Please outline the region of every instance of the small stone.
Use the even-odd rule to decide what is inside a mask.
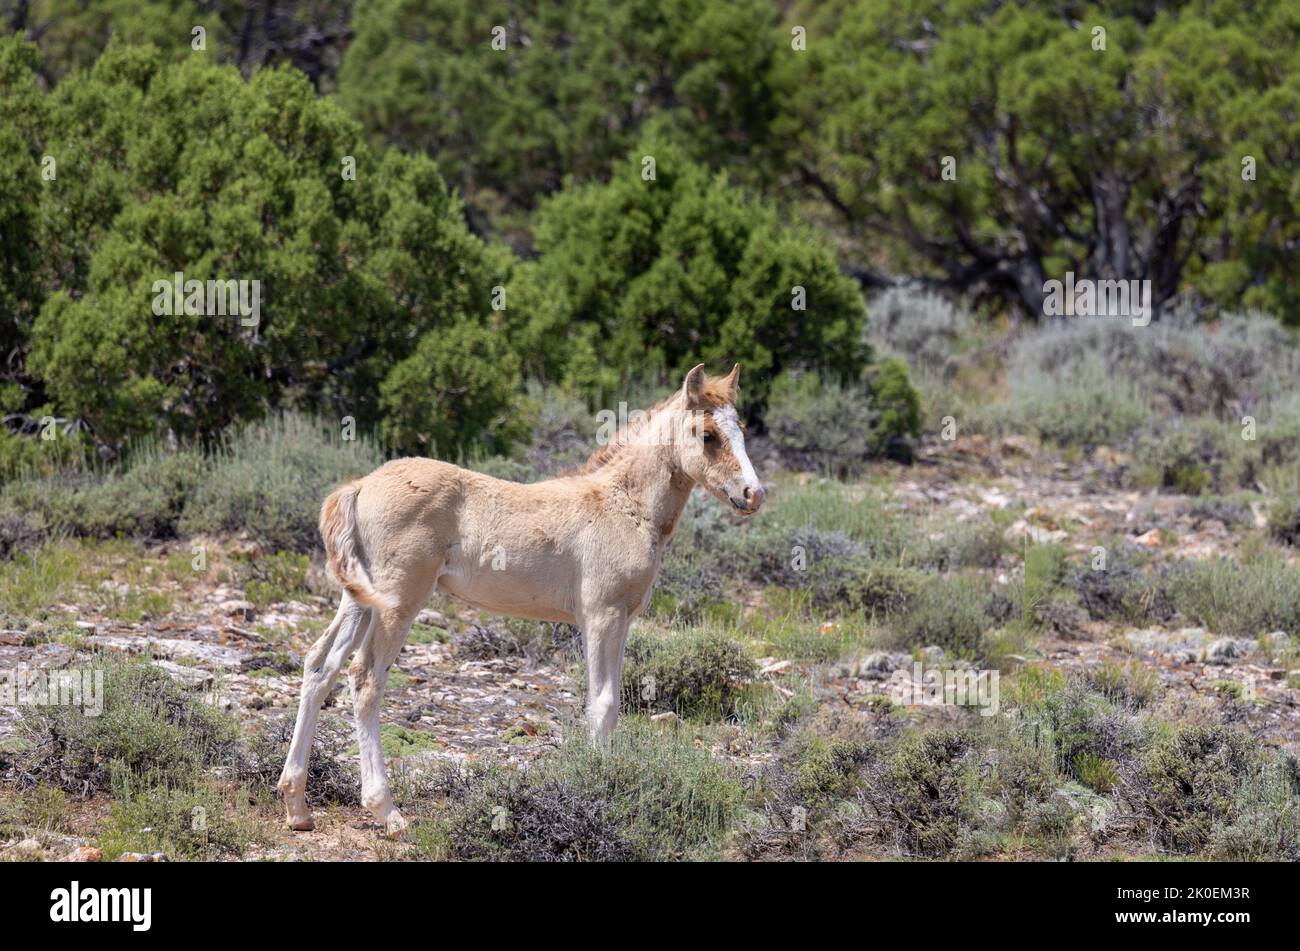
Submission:
[[[899,667],[891,653],[877,651],[866,656],[861,662],[860,669],[864,671],[887,673]]]
[[[247,621],[253,620],[256,615],[254,604],[246,600],[233,599],[222,602],[219,606],[219,610],[224,614],[230,617],[235,617]]]
[[[1092,456],[1094,464],[1102,466],[1119,464],[1127,460],[1123,454],[1109,447],[1103,446],[1099,446],[1094,449]]]
[[[445,627],[445,618],[441,613],[435,610],[426,608],[421,610],[418,614],[415,622],[427,626]]]
[[[1000,448],[1003,454],[1011,455],[1032,456],[1034,449],[1032,442],[1026,436],[1012,435],[1003,438],[1000,443]]]
[[[1224,637],[1213,641],[1206,647],[1205,658],[1207,663],[1228,664],[1232,659],[1241,657],[1244,653],[1239,642],[1232,638]]]
[[[792,662],[787,659],[768,664],[760,669],[760,674],[769,674],[778,673],[786,670],[793,666]]]
[[[1162,543],[1161,533],[1159,528],[1154,528],[1132,539],[1134,543],[1146,547],[1159,547]]]
[[[165,854],[160,852],[154,853],[146,853],[124,852],[118,858],[118,862],[141,863],[168,862],[168,860]]]
[[[677,714],[671,711],[661,713],[652,715],[649,720],[654,723],[673,721],[677,719]]]
[[[16,847],[17,851],[24,854],[36,854],[44,851],[43,847],[38,840],[31,838],[27,838],[19,842]]]
[[[1005,540],[1012,543],[1022,543],[1026,541],[1036,544],[1052,544],[1061,542],[1068,538],[1068,533],[1060,529],[1053,530],[1030,524],[1026,519],[1018,519],[1002,533]]]
[[[97,862],[102,861],[103,855],[102,851],[98,848],[92,846],[84,845],[78,847],[64,857],[63,861],[74,862]]]
[[[191,686],[200,687],[208,685],[214,681],[214,676],[209,672],[200,668],[178,664],[174,662],[165,660],[154,660],[152,664],[170,675],[173,679]]]
[[[1277,658],[1282,653],[1290,649],[1291,645],[1291,637],[1287,632],[1279,630],[1260,635],[1260,643],[1261,649],[1269,653],[1274,659],[1274,663],[1278,662]]]

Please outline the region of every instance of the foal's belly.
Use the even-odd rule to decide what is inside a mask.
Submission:
[[[468,556],[462,551],[453,547],[436,585],[439,589],[477,608],[495,613],[557,623],[575,623],[572,577],[558,565],[536,558],[512,565],[508,554],[487,552],[479,557]]]

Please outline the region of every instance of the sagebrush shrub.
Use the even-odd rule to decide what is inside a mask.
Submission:
[[[207,471],[186,502],[178,527],[185,534],[232,532],[244,532],[276,548],[307,551],[320,544],[317,526],[322,499],[338,484],[369,472],[383,462],[383,455],[372,441],[361,439],[347,441],[325,429],[323,424],[298,415],[288,415],[237,430],[225,446],[214,452]]]
[[[692,734],[652,728],[633,719],[622,723],[607,746],[592,745],[579,728],[555,752],[526,772],[496,764],[447,765],[417,787],[402,805],[422,820],[416,824],[411,838],[435,858],[552,861],[593,860],[657,861],[715,856],[741,805],[743,793],[734,771],[694,744]]]
[[[1275,552],[1266,552],[1240,563],[1221,556],[1202,560],[1183,562],[1169,570],[1166,581],[1170,598],[1183,617],[1216,633],[1235,637],[1252,638],[1275,630],[1300,631],[1300,567],[1289,563]]]
[[[941,372],[949,359],[957,351],[969,334],[973,322],[970,313],[934,292],[905,287],[896,287],[885,290],[870,302],[869,332],[871,337],[889,349],[905,357],[910,365],[932,372]]]
[[[1177,611],[1167,586],[1167,571],[1149,566],[1149,560],[1136,547],[1122,539],[1110,539],[1105,546],[1107,556],[1105,566],[1094,568],[1092,559],[1088,558],[1068,571],[1065,578],[1065,585],[1076,592],[1082,605],[1095,620],[1121,619],[1134,623],[1163,622],[1173,617]]]
[[[110,788],[112,770],[117,766],[137,776],[149,775],[159,782],[187,783],[212,765],[238,765],[240,748],[238,724],[232,716],[216,708],[201,694],[181,686],[165,671],[146,662],[125,659],[109,654],[96,654],[86,669],[103,672],[102,712],[96,714],[73,704],[36,705],[28,708],[16,727],[24,746],[17,759],[20,781],[52,784],[80,796]]]
[[[861,798],[881,819],[883,831],[906,853],[930,856],[943,854],[952,848],[957,840],[959,829],[969,812],[971,756],[975,742],[973,735],[964,731],[938,730],[903,739]]]
[[[747,695],[750,681],[758,667],[742,645],[718,631],[702,630],[660,635],[635,630],[629,637],[625,649],[622,677],[621,706],[625,712],[674,712],[683,717],[719,719],[737,715],[739,705]]]
[[[1128,379],[1113,376],[1100,359],[1094,357],[1069,368],[1052,370],[1042,366],[1013,366],[1010,372],[1010,392],[1007,412],[1018,429],[1031,431],[1041,439],[1063,446],[1080,445],[1085,447],[1114,444],[1132,436],[1145,426],[1151,417],[1151,409],[1138,388]]]
[[[1175,727],[1157,738],[1148,753],[1133,788],[1126,793],[1146,817],[1157,843],[1173,851],[1187,853],[1199,851],[1206,846],[1218,826],[1228,823],[1235,812],[1239,793],[1252,768],[1252,742],[1247,735],[1224,726],[1204,727]]]
[[[906,458],[910,452],[910,441],[919,433],[919,396],[909,383],[905,366],[898,360],[886,360],[868,383],[848,388],[810,373],[784,373],[775,380],[765,418],[770,439],[794,465],[838,477],[856,475],[870,458],[885,455]]]
[[[994,604],[986,582],[972,575],[935,575],[918,580],[905,597],[902,606],[889,620],[889,626],[899,646],[914,647],[939,646],[949,653],[966,658],[976,658],[982,655],[984,634],[996,625],[997,620],[992,613]]]
[[[1139,329],[1122,321],[1061,319],[1048,322],[1040,332],[1023,335],[1011,349],[1009,373],[1013,381],[1035,374],[1067,381],[1095,378],[1104,393],[1106,379],[1145,403],[1161,418],[1206,415],[1240,424],[1239,407],[1256,408],[1290,391],[1295,338],[1273,318],[1262,314],[1227,315],[1213,328],[1173,316]]]
[[[1276,500],[1269,509],[1268,518],[1268,531],[1278,541],[1293,547],[1300,547],[1300,498],[1288,496]]]

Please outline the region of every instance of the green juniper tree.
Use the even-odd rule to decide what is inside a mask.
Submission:
[[[738,360],[745,366],[745,398],[754,406],[764,402],[773,377],[787,367],[811,368],[845,379],[857,377],[871,355],[861,339],[865,308],[858,286],[839,272],[833,252],[810,231],[782,221],[772,207],[754,199],[670,146],[647,146],[616,165],[609,182],[570,188],[543,204],[536,218],[537,260],[520,266],[512,290],[514,331],[533,375],[564,382],[590,396],[608,396],[625,386],[630,373],[672,376],[702,360],[717,368]]]

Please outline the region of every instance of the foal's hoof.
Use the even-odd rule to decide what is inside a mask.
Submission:
[[[403,841],[406,837],[407,822],[397,811],[393,811],[387,818],[385,822],[385,834],[389,839]]]
[[[313,818],[309,815],[305,817],[299,818],[287,817],[287,826],[294,831],[310,831],[314,830],[315,826]]]

